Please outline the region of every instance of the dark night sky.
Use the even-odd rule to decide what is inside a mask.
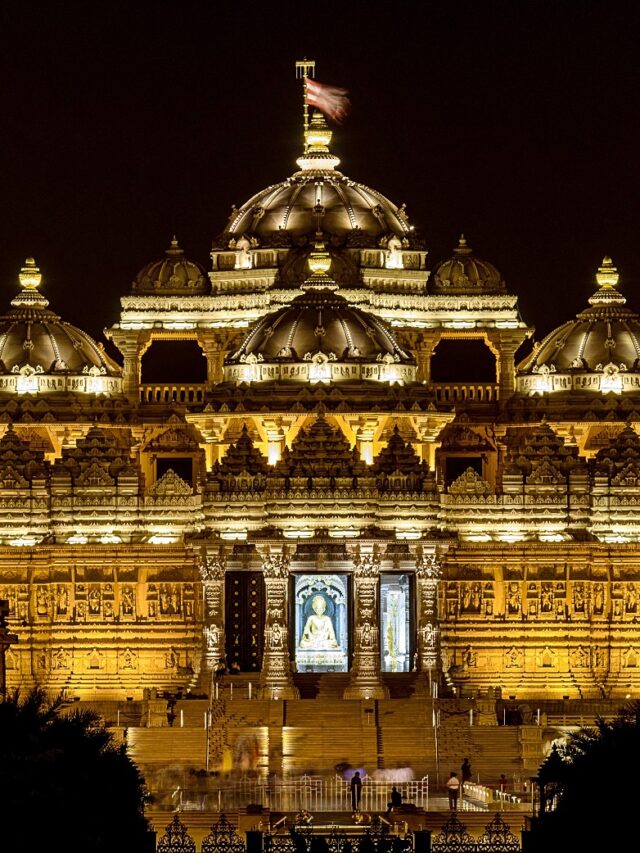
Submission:
[[[621,271],[621,288],[640,312],[640,171],[638,164],[640,141],[640,3],[566,0],[491,2],[300,2],[296,3],[134,2],[37,4],[5,0],[0,10],[1,167],[0,285],[5,306],[15,292],[16,272],[26,256],[33,254],[45,274],[44,291],[56,311],[96,336],[117,318],[120,297],[143,264],[161,255],[174,231],[188,254],[208,266],[210,239],[224,228],[232,202],[239,205],[254,192],[291,174],[301,147],[301,95],[293,63],[306,54],[318,62],[318,79],[349,88],[353,113],[333,139],[344,173],[385,193],[398,204],[406,202],[410,219],[424,234],[432,265],[452,250],[462,230],[479,256],[494,262],[520,300],[523,317],[542,335],[586,306],[597,264],[609,252]]]

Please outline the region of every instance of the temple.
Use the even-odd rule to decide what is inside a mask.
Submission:
[[[320,111],[311,113],[296,171],[246,200],[213,239],[208,269],[186,256],[175,237],[159,259],[145,265],[122,297],[119,321],[104,331],[119,358],[47,307],[46,259],[26,259],[15,284],[3,283],[8,307],[0,320],[0,598],[9,601],[9,628],[20,638],[4,654],[8,688],[34,685],[104,709],[141,707],[139,728],[166,728],[163,697],[202,697],[225,735],[207,742],[207,766],[221,766],[248,729],[259,734],[252,767],[283,774],[303,771],[312,754],[315,769],[328,770],[343,757],[357,766],[412,763],[417,773],[430,770],[426,745],[385,743],[382,710],[429,721],[433,699],[451,698],[496,726],[496,698],[542,707],[557,700],[621,700],[640,691],[640,318],[626,303],[615,266],[608,256],[594,273],[593,294],[582,311],[537,341],[519,311],[516,289],[461,236],[450,257],[433,261],[404,207],[342,173],[331,149],[332,133]],[[207,368],[200,382],[144,381],[146,350],[187,341],[201,348]],[[334,748],[295,745],[330,717],[310,704],[324,696],[352,729]],[[254,701],[234,720],[213,687],[220,660],[237,670],[236,693]],[[447,379],[437,357],[451,347],[462,353],[470,380]],[[480,348],[492,364],[492,376],[478,381],[471,368]],[[369,713],[374,714],[378,743],[368,743]]]

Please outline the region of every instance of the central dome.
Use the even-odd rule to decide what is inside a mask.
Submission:
[[[305,154],[297,161],[301,169],[283,182],[270,186],[256,194],[238,209],[234,208],[221,242],[226,245],[233,239],[246,235],[258,240],[262,246],[293,246],[302,236],[314,234],[319,229],[335,237],[344,239],[349,246],[376,246],[380,238],[394,236],[400,239],[407,238],[411,230],[403,207],[399,208],[379,192],[352,180],[336,170],[339,160],[330,153],[329,146],[332,135],[321,114],[316,112],[312,117],[309,130],[305,134]]]
[[[239,349],[226,360],[224,370],[225,380],[238,382],[263,380],[344,382],[363,379],[402,383],[415,380],[415,364],[412,358],[400,348],[392,334],[380,320],[353,306],[335,292],[336,284],[327,274],[332,260],[322,244],[318,244],[309,259],[312,274],[304,285],[304,291],[289,304],[263,318],[244,340]]]

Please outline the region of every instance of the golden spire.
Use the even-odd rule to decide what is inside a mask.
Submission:
[[[178,255],[182,255],[183,251],[180,247],[176,236],[174,235],[171,240],[169,249],[166,250],[166,254],[170,256]]]
[[[302,170],[333,171],[341,161],[331,153],[329,147],[333,134],[329,128],[323,115],[318,111],[314,111],[308,127],[305,131],[305,146],[304,155],[296,160]]]
[[[48,305],[48,301],[38,290],[42,280],[42,275],[33,257],[28,257],[21,269],[18,277],[22,290],[10,303],[14,306],[22,306],[44,308]]]
[[[602,264],[598,269],[596,276],[596,280],[600,288],[613,288],[617,287],[619,276],[617,269],[613,264],[612,260],[608,255],[603,258]]]
[[[465,234],[461,234],[458,245],[454,250],[454,254],[459,255],[466,255],[472,253],[472,249],[468,246],[467,241],[464,235]]]
[[[617,290],[619,275],[617,269],[609,256],[605,256],[596,274],[596,281],[599,287],[594,294],[590,297],[589,301],[591,305],[616,304],[624,304],[626,301],[625,297]]]
[[[38,288],[41,283],[42,277],[39,269],[36,265],[34,258],[30,257],[25,260],[25,262],[19,274],[19,282],[24,290],[34,290]]]
[[[302,286],[304,290],[315,289],[323,289],[338,290],[337,285],[333,279],[329,276],[329,271],[332,265],[332,261],[321,232],[316,232],[314,247],[308,258],[308,265],[312,275],[306,280]]]

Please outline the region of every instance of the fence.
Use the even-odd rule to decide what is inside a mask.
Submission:
[[[362,829],[357,836],[350,832],[352,828],[334,826],[324,828],[298,825],[281,834],[253,832],[259,843],[251,845],[252,849],[272,853],[311,853],[320,849],[327,853],[414,853],[414,839],[411,834],[400,835],[387,832],[381,823]],[[431,833],[431,850],[435,853],[521,853],[521,843],[498,812],[475,839],[469,834],[465,825],[454,813],[437,833]],[[248,846],[222,813],[218,822],[213,824],[211,831],[202,841],[199,853],[246,853]],[[196,853],[196,844],[176,813],[157,845],[157,853]],[[321,837],[324,841],[320,847],[313,841]]]
[[[292,780],[256,780],[248,779],[225,783],[224,787],[209,789],[205,778],[202,790],[187,790],[179,788],[170,793],[169,798],[165,795],[165,804],[180,811],[197,810],[210,810],[228,813],[252,804],[260,804],[276,812],[321,811],[352,811],[350,783],[338,776],[332,778],[303,776]],[[392,781],[367,779],[363,780],[360,804],[360,809],[369,812],[386,812]],[[429,780],[426,775],[422,779],[395,783],[402,795],[403,802],[425,810],[429,810]],[[163,797],[156,795],[157,800]]]

